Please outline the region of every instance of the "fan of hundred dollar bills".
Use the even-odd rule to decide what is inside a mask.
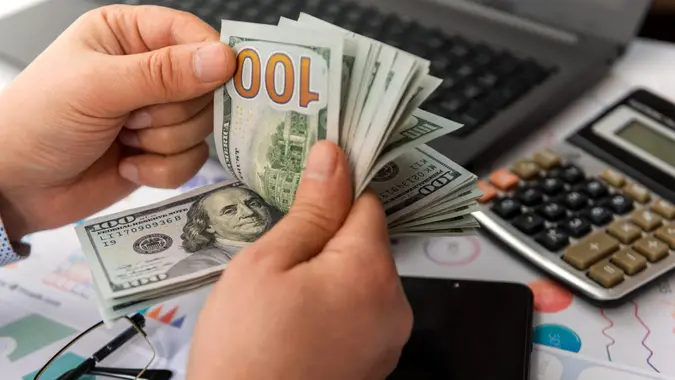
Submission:
[[[481,196],[475,176],[425,144],[462,126],[417,108],[442,82],[429,74],[429,62],[418,57],[330,24],[306,14],[301,14],[298,20],[281,19],[278,26],[229,21],[222,21],[221,40],[235,50],[238,65],[234,78],[216,92],[214,103],[214,143],[220,163],[237,179],[204,187],[160,203],[88,221],[75,228],[93,274],[100,308],[105,321],[111,321],[136,310],[194,290],[214,282],[236,253],[266,232],[292,205],[309,149],[317,140],[326,139],[338,143],[347,155],[352,169],[355,197],[369,187],[378,193],[386,211],[391,236],[446,236],[470,234],[478,224],[470,214],[478,209],[476,199]]]

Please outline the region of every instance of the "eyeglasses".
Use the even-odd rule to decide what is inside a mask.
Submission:
[[[95,376],[122,379],[157,380],[170,380],[173,374],[171,371],[162,369],[148,369],[156,355],[155,350],[142,327],[145,327],[145,317],[138,313],[130,317],[125,317],[121,320],[131,325],[89,357],[83,360],[69,351],[70,348],[84,340],[97,338],[96,331],[105,324],[102,320],[81,333],[62,348],[36,373],[34,380],[64,380],[91,379]],[[119,349],[137,335],[141,337],[152,353],[152,354],[144,368],[114,368],[97,366],[100,362]],[[76,359],[79,358],[79,365]]]

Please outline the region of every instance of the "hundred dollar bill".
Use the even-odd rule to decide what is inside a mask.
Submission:
[[[136,310],[208,286],[217,280],[233,258],[277,223],[293,204],[309,150],[318,140],[326,139],[340,144],[349,159],[356,196],[369,186],[377,193],[385,209],[390,237],[470,235],[479,224],[470,215],[479,208],[476,199],[481,196],[476,176],[426,145],[431,140],[456,130],[462,126],[418,108],[442,82],[429,75],[429,61],[302,13],[297,21],[282,18],[277,26],[223,20],[220,39],[234,50],[237,65],[233,79],[215,92],[213,147],[220,163],[235,179],[203,187],[159,203],[92,219],[75,228],[92,272],[100,310],[106,323]]]
[[[443,81],[438,78],[426,75],[419,83],[410,88],[411,92],[409,102],[406,98],[402,101],[383,139],[377,143],[377,148],[373,153],[369,155],[370,161],[368,165],[362,165],[369,170],[365,178],[372,178],[371,173],[378,170],[372,167],[383,161],[384,150],[389,146],[392,139],[396,140],[402,129],[409,129],[410,119],[416,112],[419,114],[420,109],[418,108]],[[364,173],[358,173],[356,182],[359,183],[365,182],[363,177]],[[436,119],[440,119],[448,122],[450,121],[428,113]],[[462,126],[456,123],[456,130]]]
[[[392,232],[403,232],[416,231],[420,232],[425,231],[440,231],[452,229],[463,228],[474,228],[479,226],[478,222],[472,217],[468,215],[464,215],[449,219],[448,221],[431,223],[417,226],[405,227],[397,228],[389,230]]]
[[[350,103],[345,105],[345,120],[342,126],[340,145],[348,152],[350,147],[349,143],[352,139],[358,122],[371,89],[381,68],[384,76],[384,70],[390,63],[387,57],[381,57],[380,54],[383,45],[376,41],[352,32],[305,13],[301,12],[297,21],[299,25],[319,31],[332,31],[342,33],[354,40],[361,46],[367,46],[369,52],[359,78],[359,82],[355,82],[358,87],[354,89],[349,90],[357,95]]]
[[[371,124],[378,110],[378,106],[385,95],[387,84],[397,73],[393,70],[399,69],[397,77],[407,74],[403,72],[406,69],[402,66],[407,62],[400,63],[399,67],[395,67],[396,51],[386,46],[379,46],[379,50],[374,67],[367,81],[366,86],[363,90],[364,94],[363,103],[358,105],[359,107],[358,112],[354,114],[352,122],[347,139],[346,153],[348,156],[352,167],[355,167],[358,145]],[[392,89],[393,93],[399,89]]]
[[[476,232],[474,228],[453,228],[449,229],[445,229],[436,231],[416,230],[398,231],[390,232],[389,236],[393,238],[416,237],[452,237],[467,236],[476,235]]]
[[[473,206],[478,207],[476,199],[483,195],[478,189],[472,189],[465,192],[460,196],[451,198],[447,198],[434,204],[418,210],[403,217],[392,223],[391,226],[397,226],[421,220],[431,219],[437,217],[445,218],[456,210],[461,207],[468,206],[472,206],[471,212],[473,212]],[[437,205],[443,207],[438,209]]]
[[[193,284],[224,269],[231,258],[243,248],[260,237],[285,214],[241,182],[229,180],[219,184],[208,186],[157,204],[90,220],[75,228],[92,271],[97,286],[105,300],[117,299],[122,303],[132,301],[137,294],[154,295],[164,293],[168,288]],[[429,147],[422,146],[400,156],[378,174],[373,182],[373,187],[382,201],[390,223],[425,206],[443,199],[464,182],[470,179],[471,175]]]
[[[104,299],[130,301],[134,295],[156,291],[163,292],[169,287],[189,284],[222,271],[230,260],[244,247],[256,240],[273,226],[283,215],[279,210],[270,205],[261,197],[239,181],[229,181],[203,187],[195,191],[152,205],[90,220],[75,228],[94,278],[95,284]]]
[[[292,204],[309,149],[317,140],[326,139],[338,143],[343,56],[343,38],[339,35],[311,33],[299,29],[232,21],[222,21],[221,40],[233,49],[237,58],[237,68],[233,79],[216,91],[214,102],[215,136],[218,155],[221,162],[233,175],[280,210],[287,211]]]
[[[433,224],[436,225],[441,223],[452,222],[456,221],[460,217],[464,217],[465,215],[469,215],[480,210],[479,206],[474,202],[467,202],[447,211],[443,215],[439,216],[420,219],[413,220],[392,226],[392,230],[411,229],[419,229],[419,227]],[[473,220],[471,216],[467,218]],[[467,220],[467,219],[462,219],[462,221]],[[468,225],[464,226],[461,227],[468,227]]]
[[[353,141],[349,142],[354,149],[350,158],[355,164],[354,168],[356,177],[362,172],[367,172],[375,149],[381,140],[386,140],[387,133],[390,128],[390,122],[394,115],[401,99],[407,91],[408,87],[416,72],[416,62],[413,56],[397,53],[395,59],[384,86],[378,89],[382,93],[378,100],[366,104],[364,113],[373,112],[372,118],[358,124]]]
[[[424,145],[405,153],[392,162],[388,164],[373,177],[370,187],[378,194],[385,210],[388,222],[390,223],[430,204],[441,201],[464,183],[473,179],[473,175],[430,147]]]
[[[351,125],[344,144],[347,148],[347,153],[356,172],[355,176],[358,184],[365,177],[389,137],[397,127],[401,119],[405,121],[411,114],[430,94],[441,83],[440,79],[428,76],[430,64],[428,60],[413,55],[407,52],[368,38],[344,30],[325,21],[301,12],[298,18],[298,24],[307,25],[322,30],[340,30],[352,34],[359,40],[380,46],[381,51],[385,54],[395,53],[393,64],[387,73],[386,67],[376,66],[376,73],[382,70],[381,76],[386,72],[387,77],[384,83],[374,80],[372,84],[368,83],[368,89],[363,100],[363,112],[355,126]]]
[[[341,117],[340,122],[341,132],[347,131],[362,85],[364,75],[372,70],[372,65],[374,64],[371,43],[349,31],[330,24],[324,24],[316,25],[309,23],[303,23],[283,17],[281,17],[278,25],[281,27],[287,27],[292,26],[314,31],[318,30],[323,33],[329,32],[341,35],[344,39],[342,79]],[[347,133],[340,133],[340,145],[345,147]]]
[[[386,165],[393,161],[402,154],[410,151],[439,137],[453,132],[462,127],[462,125],[439,117],[421,109],[417,109],[407,121],[405,128],[401,128],[393,135],[392,135],[368,174],[364,179],[357,176],[355,181],[358,185],[357,195],[362,193],[368,184],[376,174]]]

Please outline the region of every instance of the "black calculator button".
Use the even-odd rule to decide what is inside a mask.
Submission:
[[[521,213],[521,204],[518,200],[511,198],[503,198],[496,201],[492,207],[492,211],[501,217],[505,219],[510,219],[517,216]]]
[[[536,214],[532,213],[528,213],[520,216],[513,221],[513,225],[518,229],[524,233],[529,235],[533,235],[543,230],[545,226],[545,222],[543,218]]]
[[[584,216],[594,224],[594,225],[599,226],[605,225],[613,220],[613,213],[608,209],[602,206],[595,206],[583,211]]]
[[[601,205],[607,207],[617,214],[622,215],[628,213],[634,209],[634,203],[632,199],[622,194],[614,194],[609,197],[604,199],[600,203]]]
[[[540,234],[535,238],[536,241],[547,249],[552,252],[556,252],[561,250],[569,245],[569,234],[563,230],[559,228],[551,228]]]
[[[550,176],[542,179],[539,186],[544,193],[550,196],[558,195],[564,188],[564,183],[559,177]]]
[[[581,169],[576,166],[572,165],[566,165],[562,170],[560,176],[564,181],[570,184],[576,184],[582,182],[585,178],[585,174]]]
[[[577,191],[573,191],[563,195],[560,199],[563,204],[569,209],[575,211],[581,210],[587,206],[589,200],[588,196],[584,193]]]
[[[607,186],[600,181],[595,179],[587,180],[583,185],[580,186],[580,190],[581,190],[588,195],[593,199],[600,199],[608,194],[608,190]]]
[[[573,217],[568,219],[561,223],[561,227],[570,234],[573,238],[580,238],[586,235],[591,232],[592,228],[591,223],[581,217]]]
[[[535,206],[540,204],[544,201],[543,194],[536,187],[530,186],[520,187],[516,192],[516,196],[521,203],[526,206]]]
[[[558,203],[554,202],[547,202],[538,208],[539,214],[549,221],[552,222],[558,221],[562,219],[566,216],[566,210],[563,206]]]
[[[547,176],[551,177],[562,178],[563,168],[562,166],[558,165],[548,170],[547,175]]]

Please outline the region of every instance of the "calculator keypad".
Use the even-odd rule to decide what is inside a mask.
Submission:
[[[589,174],[578,164],[570,163],[551,150],[543,150],[514,163],[511,168],[497,170],[478,184],[484,194],[480,201],[500,218],[541,247],[543,251],[552,254],[571,267],[602,287],[613,288],[629,278],[650,270],[651,266],[658,266],[668,255],[675,255],[675,206],[665,200],[659,198],[643,185],[632,180],[616,169],[609,168]]]
[[[655,236],[665,242],[669,245],[671,249],[675,250],[675,225],[667,225],[660,228],[657,232],[656,230]]]
[[[586,235],[592,231],[592,224],[583,218],[579,217],[571,217],[562,223],[562,228],[566,230],[569,234],[575,238],[580,238]]]
[[[593,266],[592,266],[588,272],[588,276],[606,288],[610,288],[615,286],[624,281],[624,272],[619,268],[608,261],[603,261]]]
[[[579,270],[585,270],[602,259],[607,257],[619,249],[619,242],[604,232],[600,232],[589,236],[580,241],[566,250],[562,260],[564,260]]]
[[[545,247],[550,251],[556,252],[566,247],[569,243],[570,235],[566,231],[561,228],[548,228],[544,233],[540,234],[536,237],[536,241],[540,244]]]
[[[561,200],[568,209],[572,211],[578,211],[586,207],[589,203],[589,197],[585,194],[578,191],[572,191],[566,193],[560,197]]]
[[[657,213],[663,217],[667,219],[675,219],[675,206],[663,200],[658,200],[653,204],[652,209]]]
[[[601,203],[602,205],[611,209],[615,214],[622,215],[626,214],[634,209],[634,203],[631,198],[621,193],[617,193],[610,196],[604,199]]]
[[[630,248],[625,248],[619,252],[614,255],[611,260],[613,264],[617,265],[621,269],[628,275],[634,275],[640,272],[646,268],[647,264],[647,260],[642,256],[638,254]]]
[[[632,222],[642,228],[644,231],[649,232],[653,231],[657,228],[662,224],[662,218],[655,213],[649,210],[645,209],[637,210],[631,214],[630,219]]]
[[[545,222],[543,218],[533,213],[528,213],[520,216],[513,221],[513,225],[524,233],[528,235],[534,235],[539,232],[543,230],[545,226]]]
[[[657,262],[665,258],[668,254],[668,246],[659,239],[652,236],[646,236],[636,242],[633,246],[636,252],[640,253],[645,257],[651,262]]]
[[[622,220],[617,220],[608,227],[608,233],[619,240],[622,244],[630,244],[634,242],[642,236],[642,231],[640,228],[628,221]]]

